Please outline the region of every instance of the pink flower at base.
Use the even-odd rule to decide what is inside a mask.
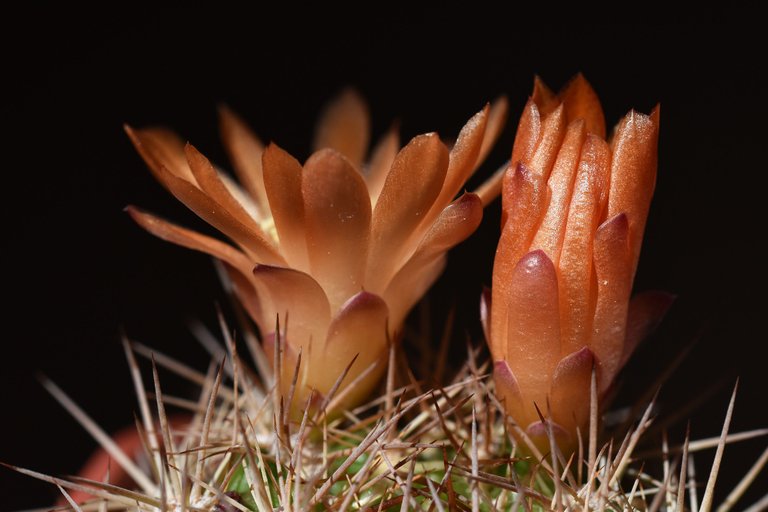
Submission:
[[[266,352],[273,352],[277,318],[283,343],[281,391],[286,397],[300,353],[301,363],[296,392],[291,405],[295,417],[299,416],[313,390],[317,399],[327,394],[353,358],[357,357],[344,381],[343,388],[373,367],[346,395],[340,409],[360,404],[379,381],[385,365],[389,340],[396,340],[406,315],[444,269],[446,251],[469,236],[481,222],[483,201],[471,192],[458,196],[465,183],[486,156],[503,125],[506,109],[505,100],[484,108],[467,122],[450,151],[434,133],[417,136],[400,150],[397,132],[391,130],[372,150],[368,163],[364,163],[369,137],[368,108],[355,93],[348,91],[327,107],[316,132],[315,151],[303,165],[275,144],[263,145],[238,117],[222,108],[221,125],[224,142],[241,185],[213,166],[200,152],[165,129],[125,129],[157,180],[184,204],[234,242],[234,246],[196,233],[129,206],[128,212],[145,229],[165,240],[212,255],[224,264],[239,299],[260,330]]]
[[[484,324],[494,363],[495,392],[504,402],[507,413],[542,447],[548,449],[546,429],[538,413],[551,420],[559,445],[565,450],[573,449],[578,428],[584,434],[589,420],[591,374],[595,367],[600,397],[604,396],[638,342],[654,326],[670,305],[671,296],[661,293],[642,294],[629,300],[645,225],[656,178],[659,107],[649,115],[631,112],[618,124],[610,142],[606,142],[602,108],[592,88],[579,74],[556,96],[539,79],[521,117],[511,159],[502,187],[502,230],[495,258],[491,298],[484,297]]]

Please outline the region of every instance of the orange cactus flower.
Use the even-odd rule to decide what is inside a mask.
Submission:
[[[446,251],[470,235],[482,220],[482,202],[476,194],[467,193],[455,198],[478,165],[483,161],[503,125],[507,105],[504,99],[480,111],[466,123],[450,152],[435,133],[418,136],[400,150],[397,133],[391,130],[374,148],[365,164],[369,136],[368,108],[356,93],[347,90],[326,108],[315,134],[315,152],[303,165],[275,144],[264,146],[239,118],[225,108],[220,111],[222,137],[241,185],[229,178],[193,147],[165,129],[127,129],[128,135],[158,181],[193,211],[232,240],[234,246],[175,225],[132,207],[128,212],[144,228],[163,239],[216,256],[226,267],[240,300],[260,330],[267,353],[273,351],[277,317],[284,346],[282,381],[286,393],[301,352],[301,365],[292,409],[302,411],[312,389],[318,397],[327,394],[349,363],[357,356],[344,383],[357,382],[342,406],[358,404],[378,381],[384,367],[389,339],[395,339],[408,312],[443,271]]]
[[[642,294],[629,301],[646,220],[656,178],[659,111],[657,106],[649,116],[632,111],[618,124],[610,141],[606,141],[602,108],[595,92],[580,74],[557,95],[553,93],[538,79],[520,120],[511,160],[502,185],[502,231],[495,258],[491,298],[485,297],[483,307],[484,324],[494,362],[494,375],[497,393],[504,401],[507,412],[539,444],[547,446],[546,427],[538,413],[549,417],[561,447],[573,446],[577,429],[585,429],[589,419],[591,370],[596,369],[599,391],[603,396],[639,341],[667,309],[671,297],[660,293]]]

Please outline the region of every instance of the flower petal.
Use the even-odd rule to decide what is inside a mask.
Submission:
[[[396,301],[400,303],[400,299],[394,299],[400,292],[395,290],[400,287],[407,287],[409,297],[417,293],[416,300],[430,287],[437,275],[433,279],[425,280],[414,278],[424,273],[431,276],[431,273],[425,273],[425,269],[448,250],[471,235],[479,225],[482,219],[483,208],[480,199],[474,194],[466,193],[447,207],[442,212],[425,236],[417,249],[411,257],[394,276],[384,294],[388,299],[393,297],[392,302],[388,302],[395,312],[402,312],[401,308],[392,304]],[[413,304],[409,298],[405,315]]]
[[[516,422],[524,427],[533,420],[529,415],[527,409],[532,409],[532,407],[526,408],[523,405],[523,397],[517,380],[508,363],[502,359],[494,362],[493,374],[495,385],[495,393],[504,404],[508,415],[512,416]]]
[[[415,259],[420,255],[426,255],[431,256],[439,252],[445,252],[470,236],[477,228],[482,220],[483,210],[482,203],[477,195],[470,193],[465,193],[442,211],[425,235],[411,259]]]
[[[261,227],[239,201],[234,197],[208,159],[198,151],[195,147],[188,143],[185,147],[185,153],[190,168],[201,190],[224,208],[238,221],[261,236],[266,239],[267,235],[263,231]]]
[[[390,325],[394,328],[401,326],[409,311],[423,296],[444,270],[446,263],[445,253],[440,253],[431,260],[420,265],[406,265],[392,278],[382,296],[390,308]]]
[[[605,120],[601,104],[597,95],[592,87],[584,77],[582,73],[578,73],[561,91],[558,95],[565,108],[566,119],[570,122],[579,119],[583,119],[586,124],[587,133],[591,133],[603,139],[606,137],[606,133]]]
[[[538,107],[542,117],[546,117],[558,107],[561,102],[557,95],[544,83],[539,76],[534,76],[534,86],[531,99]]]
[[[475,169],[482,165],[502,131],[506,120],[508,108],[507,98],[502,96],[493,103],[490,110],[488,118],[487,126],[479,156],[475,164]],[[496,171],[490,176],[479,186],[474,191],[481,199],[485,207],[497,198],[501,192],[503,176],[506,170],[507,164]]]
[[[161,239],[190,249],[206,253],[225,262],[242,274],[250,278],[253,264],[245,254],[228,244],[177,225],[132,206],[127,206],[126,211],[134,221],[147,231]]]
[[[373,149],[370,160],[370,164],[365,174],[365,178],[367,183],[372,205],[375,205],[383,187],[388,173],[397,155],[400,148],[400,143],[398,129],[398,125],[393,125],[391,129],[382,137]]]
[[[597,357],[599,373],[599,384],[601,392],[607,389],[619,370],[624,347],[627,312],[632,283],[629,255],[629,228],[626,214],[619,214],[602,224],[596,232],[594,244],[594,260],[597,288],[597,297],[590,346]]]
[[[623,367],[638,345],[655,330],[674,302],[675,296],[666,292],[656,291],[647,291],[633,297],[629,304],[626,331],[626,341],[620,367]]]
[[[579,120],[571,123],[568,128],[548,182],[549,204],[532,243],[532,247],[544,250],[556,266],[559,264],[560,254],[565,233],[568,210],[571,200],[574,180],[586,134],[583,121]]]
[[[500,96],[490,105],[490,109],[488,115],[487,124],[480,151],[475,163],[475,169],[483,163],[499,137],[504,128],[507,118],[509,106],[508,99],[504,96]]]
[[[370,198],[363,178],[341,154],[331,149],[324,149],[312,155],[305,165],[302,180],[302,194],[304,199],[306,236],[310,270],[326,292],[334,310],[362,289],[370,230],[371,214]]]
[[[568,355],[558,362],[552,380],[552,390],[550,396],[550,403],[554,421],[564,428],[565,432],[575,432],[578,427],[582,429],[589,423],[590,403],[590,391],[592,370],[595,360],[594,354],[587,346]]]
[[[448,168],[442,188],[430,212],[425,218],[424,223],[428,224],[456,195],[474,170],[479,155],[487,125],[490,107],[486,105],[483,109],[474,115],[463,127],[455,143],[450,151]]]
[[[521,162],[527,162],[530,158],[534,150],[541,133],[541,116],[537,105],[534,99],[529,99],[524,109],[518,124],[511,157],[510,163],[513,169]]]
[[[541,134],[532,153],[529,158],[523,160],[527,167],[535,174],[539,176],[544,180],[547,180],[551,171],[555,161],[566,130],[566,120],[562,105],[547,116],[543,120],[541,127]]]
[[[356,169],[361,169],[369,143],[370,131],[369,113],[366,105],[358,93],[351,89],[347,89],[327,105],[318,124],[314,142],[315,151],[327,148],[334,149],[346,157]]]
[[[448,151],[435,133],[415,137],[408,145],[399,152],[386,179],[383,189],[374,209],[371,228],[371,243],[366,284],[369,291],[379,292],[386,287],[387,283],[402,262],[413,250],[413,233],[433,204],[443,185],[448,165]]]
[[[562,315],[561,320],[563,340],[562,355],[568,354],[577,350],[585,345],[592,327],[592,319],[596,289],[592,283],[593,275],[592,266],[593,238],[599,222],[604,202],[600,199],[605,197],[610,167],[610,151],[606,142],[589,133],[583,147],[574,185],[574,189],[569,211],[559,265],[560,275],[560,298]]]
[[[309,364],[315,364],[317,371],[312,372],[313,381],[323,393],[328,391],[353,358],[357,357],[351,369],[353,375],[361,373],[374,363],[379,361],[379,367],[366,379],[366,383],[358,383],[362,387],[353,393],[361,397],[368,393],[371,387],[376,384],[386,365],[383,364],[387,354],[388,329],[387,320],[389,313],[387,305],[381,297],[363,291],[351,297],[341,308],[330,323],[327,340],[323,352],[319,354],[313,354]],[[348,397],[349,402],[360,402],[352,397]]]
[[[128,125],[124,125],[124,129],[138,152],[160,183],[165,185],[160,177],[161,173],[160,166],[164,166],[170,173],[191,183],[197,184],[188,165],[184,152],[184,143],[180,137],[172,131],[162,128],[147,128],[135,130]]]
[[[263,286],[270,303],[270,310],[280,317],[281,325],[281,334],[296,353],[302,347],[305,354],[311,349],[310,345],[320,347],[324,344],[331,313],[329,302],[321,286],[309,275],[294,269],[259,265],[253,271],[254,279]]]
[[[154,170],[155,176],[175,197],[212,226],[229,237],[248,252],[252,259],[261,263],[283,265],[285,261],[270,241],[257,231],[246,225],[236,218],[217,202],[202,191],[194,184],[173,174],[162,164],[158,164]]]
[[[266,340],[270,333],[273,333],[276,325],[275,318],[276,314],[272,307],[272,303],[271,299],[264,300],[263,297],[267,297],[268,294],[261,284],[256,283],[251,271],[246,276],[238,269],[226,262],[223,262],[223,266],[231,284],[232,290],[238,300],[248,314],[257,324],[262,336],[262,340]]]
[[[491,351],[499,360],[505,349],[507,325],[507,307],[509,295],[508,290],[515,268],[522,257],[528,251],[544,207],[544,191],[540,182],[526,168],[523,164],[518,164],[514,169],[510,168],[505,176],[502,204],[506,207],[506,220],[503,214],[502,231],[494,260],[493,277],[491,327]]]
[[[523,257],[515,268],[508,286],[508,321],[505,353],[504,358],[509,364],[520,385],[527,400],[532,400],[541,405],[545,403],[550,387],[550,380],[560,355],[560,322],[557,275],[554,265],[543,251],[531,251]],[[499,359],[495,353],[493,359]]]
[[[651,199],[655,187],[657,160],[657,146],[659,123],[659,110],[657,106],[649,117],[632,111],[619,123],[612,141],[614,155],[612,165],[607,217],[612,217],[625,211],[629,222],[631,261],[634,274],[639,257],[642,239]]]
[[[219,125],[223,143],[238,178],[258,206],[262,216],[268,216],[268,205],[262,170],[262,154],[264,150],[264,145],[243,120],[227,107],[222,105],[219,109]]]
[[[304,204],[301,190],[303,170],[301,164],[289,154],[272,142],[264,151],[262,160],[263,164],[263,177],[269,205],[279,240],[281,251],[291,266],[303,271],[309,271],[305,234],[305,217]]]

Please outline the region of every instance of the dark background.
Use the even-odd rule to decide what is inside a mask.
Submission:
[[[381,6],[375,14],[296,9],[255,13],[117,7],[105,12],[41,9],[4,17],[2,35],[2,83],[11,90],[2,99],[3,278],[0,461],[55,474],[75,472],[96,444],[36,382],[40,371],[58,383],[108,431],[131,423],[135,402],[118,337],[119,329],[204,371],[208,358],[185,327],[191,317],[215,326],[214,302],[224,300],[208,258],[158,241],[133,225],[121,208],[133,203],[193,227],[201,224],[154,182],[122,132],[122,123],[171,125],[216,162],[226,163],[217,135],[215,106],[223,101],[242,114],[265,140],[274,140],[302,160],[308,155],[314,121],[322,104],[348,83],[370,100],[375,139],[398,117],[404,139],[433,129],[452,138],[466,119],[499,94],[509,95],[511,121],[497,149],[470,188],[508,157],[515,125],[536,73],[556,88],[582,70],[601,96],[609,125],[633,107],[645,112],[662,102],[659,178],[635,288],[665,289],[680,296],[664,324],[631,364],[619,403],[631,403],[684,346],[699,340],[660,396],[663,411],[673,412],[703,396],[707,400],[691,415],[693,437],[717,436],[735,376],[742,376],[732,429],[739,430],[768,426],[766,409],[764,254],[766,117],[763,34],[743,24],[743,17],[713,13],[659,25],[623,20],[608,24],[546,23],[545,14],[509,16],[490,10],[446,6],[405,10]],[[478,344],[476,312],[480,284],[489,284],[498,214],[498,205],[488,210],[482,229],[455,253],[431,303],[438,320],[452,301],[459,305],[459,334],[467,330]],[[47,505],[56,496],[52,487],[0,468],[0,510]],[[719,496],[723,497],[766,445],[764,438],[727,449]],[[168,377],[168,391],[189,395],[190,389]],[[768,486],[764,475],[749,497],[755,501]],[[681,426],[672,430],[673,443],[681,440]]]

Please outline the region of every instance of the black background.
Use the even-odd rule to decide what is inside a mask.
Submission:
[[[630,365],[620,403],[628,403],[654,381],[654,376],[694,339],[699,341],[662,393],[662,406],[672,412],[702,396],[711,385],[721,385],[692,416],[693,437],[717,436],[735,376],[742,376],[734,420],[735,431],[768,426],[766,410],[764,255],[766,117],[762,32],[743,24],[744,17],[714,13],[659,25],[623,20],[604,25],[566,17],[561,24],[547,23],[548,12],[508,14],[447,3],[440,7],[402,10],[392,6],[375,6],[370,13],[291,8],[261,13],[119,7],[106,11],[37,10],[3,17],[1,82],[12,91],[3,96],[2,136],[3,310],[0,460],[51,473],[75,473],[95,444],[36,382],[36,371],[51,377],[109,431],[131,423],[135,402],[117,333],[123,327],[129,335],[204,370],[208,359],[185,328],[190,317],[215,325],[214,302],[224,300],[208,258],[160,242],[133,225],[121,208],[134,203],[190,226],[201,224],[155,184],[121,130],[122,123],[171,125],[216,162],[226,163],[216,130],[216,105],[224,101],[246,118],[264,140],[274,140],[303,160],[308,154],[314,121],[322,104],[347,84],[355,86],[370,101],[376,138],[398,117],[404,139],[433,129],[450,138],[487,101],[506,93],[511,103],[510,124],[490,161],[496,166],[508,156],[516,122],[536,73],[556,88],[578,71],[584,72],[602,98],[609,126],[632,107],[648,112],[657,101],[662,104],[659,177],[635,289],[666,289],[680,296],[668,319]],[[480,285],[489,284],[498,210],[490,207],[480,231],[456,251],[432,298],[434,316],[441,319],[449,302],[459,304],[459,332],[468,331],[478,344],[476,310]],[[56,497],[51,487],[0,468],[0,510],[49,504]],[[728,448],[719,496],[723,496],[766,445],[763,439]],[[188,395],[190,390],[168,378],[168,390]],[[764,476],[749,497],[756,500],[768,486]],[[470,188],[496,167],[482,168]],[[681,441],[679,428],[672,431],[673,441]]]

